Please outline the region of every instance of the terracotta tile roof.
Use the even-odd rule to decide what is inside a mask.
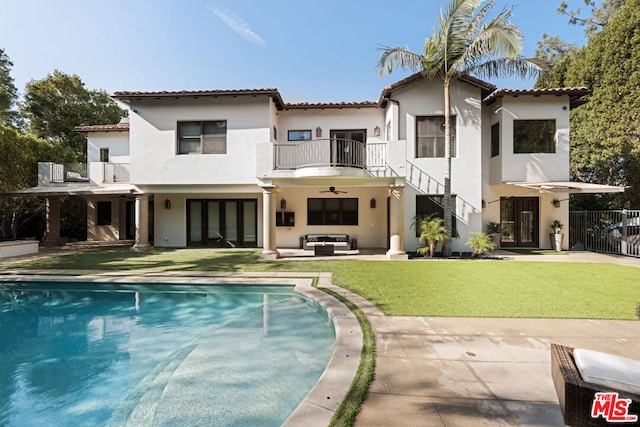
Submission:
[[[553,95],[557,96],[568,95],[570,99],[570,105],[572,108],[583,104],[587,102],[586,96],[592,92],[586,87],[568,87],[566,88],[552,88],[530,89],[498,89],[483,99],[484,104],[489,104],[499,97],[510,96],[514,97],[523,96],[532,96]]]
[[[222,90],[209,90],[187,91],[161,91],[155,92],[133,91],[119,91],[114,93],[113,97],[130,106],[132,99],[155,98],[159,99],[164,98],[175,98],[188,97],[192,98],[203,97],[242,96],[249,95],[253,96],[262,95],[272,96],[279,109],[284,108],[284,103],[279,92],[276,88],[265,88],[261,89],[244,89]]]
[[[107,132],[126,131],[130,131],[130,123],[117,123],[119,124],[103,125],[94,125],[78,126],[74,128],[74,131],[83,133],[90,132]]]
[[[327,103],[288,103],[284,106],[287,110],[296,109],[333,109],[356,108],[378,108],[378,102],[368,101],[363,101],[361,102],[349,102]]]
[[[390,98],[392,93],[397,90],[403,88],[423,79],[429,78],[421,72],[418,72],[392,84],[384,88],[377,103],[383,107],[386,105],[386,101]],[[483,98],[496,90],[496,86],[492,84],[469,75],[463,75],[457,79],[461,81],[472,85],[481,89]]]

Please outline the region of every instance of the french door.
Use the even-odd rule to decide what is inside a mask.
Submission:
[[[356,166],[365,167],[365,152],[366,130],[330,130],[331,145],[331,166],[347,166],[351,167]]]
[[[539,247],[539,198],[535,197],[511,197],[511,198],[501,198],[501,247]]]
[[[222,247],[257,247],[257,200],[253,199],[244,200],[213,199],[189,199],[187,203],[187,246]]]

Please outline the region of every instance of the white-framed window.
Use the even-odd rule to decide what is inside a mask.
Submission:
[[[415,154],[416,158],[443,158],[445,155],[445,139],[444,116],[416,116],[416,143]],[[451,157],[456,157],[456,116],[451,116],[450,126],[451,128]]]
[[[227,150],[227,142],[226,138],[227,130],[227,122],[224,120],[216,121],[196,121],[178,122],[177,126],[178,142],[178,154],[226,154]]]

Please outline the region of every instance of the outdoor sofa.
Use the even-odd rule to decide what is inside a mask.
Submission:
[[[622,417],[623,411],[629,416],[640,415],[640,383],[636,383],[640,375],[638,368],[640,361],[630,359],[610,354],[581,349],[577,349],[555,344],[551,344],[552,377],[565,423],[570,426],[598,426],[613,425],[606,419],[603,408],[607,405],[600,405],[600,416],[592,417],[596,393],[617,393],[617,401],[629,398],[630,402],[618,407],[617,417]],[[591,381],[586,381],[576,363],[575,351],[579,351],[588,358],[584,364],[591,365],[586,367],[581,366],[583,372],[590,371],[587,376]],[[622,423],[622,425],[638,425],[634,423]],[[593,381],[605,384],[598,384]]]

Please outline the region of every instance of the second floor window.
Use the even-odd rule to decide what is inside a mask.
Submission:
[[[226,139],[227,127],[227,121],[192,121],[188,122],[179,122],[177,127],[178,139],[178,154],[226,154],[227,143]]]
[[[289,130],[288,133],[288,141],[309,141],[312,139],[311,136],[311,130]]]
[[[497,123],[491,126],[491,157],[499,156],[500,152],[500,125],[501,124]]]
[[[416,158],[444,158],[445,154],[445,139],[444,116],[416,116]],[[456,157],[456,116],[451,116],[451,157]]]
[[[517,154],[520,153],[556,153],[555,141],[556,125],[555,120],[514,120],[513,125],[514,132],[513,137],[513,152]]]

